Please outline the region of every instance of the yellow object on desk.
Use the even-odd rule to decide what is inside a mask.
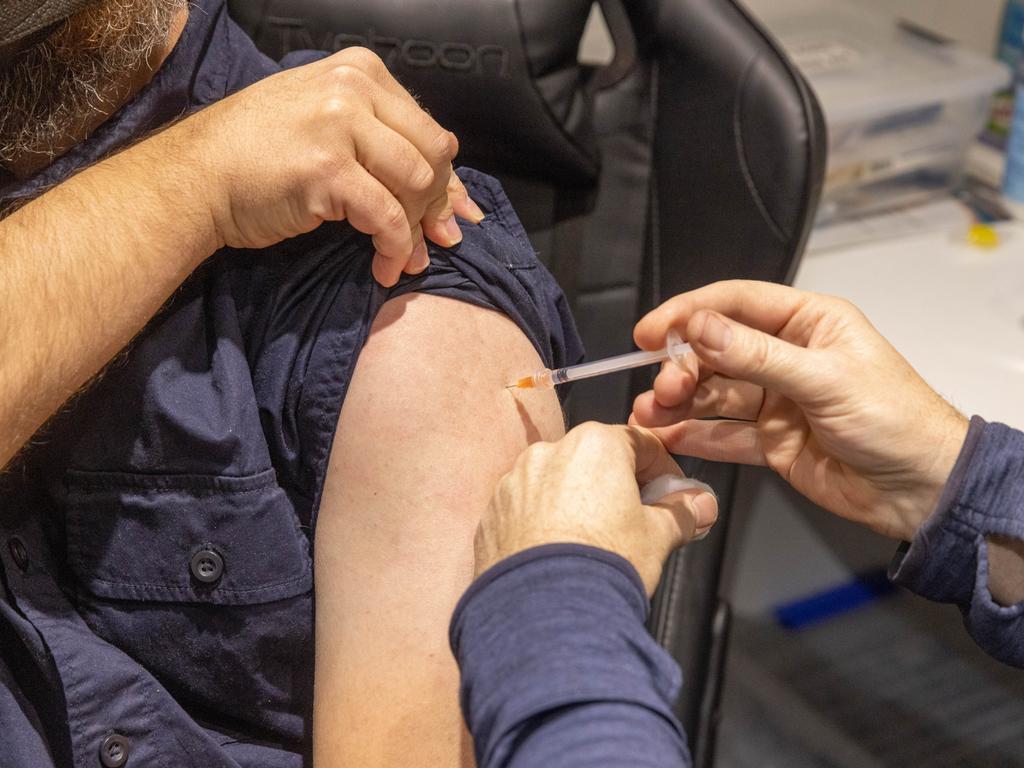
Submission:
[[[967,235],[967,239],[969,243],[978,247],[988,249],[997,247],[999,244],[999,236],[997,231],[990,225],[981,223],[974,223],[969,229]]]

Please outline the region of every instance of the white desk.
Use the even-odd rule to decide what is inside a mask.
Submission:
[[[997,248],[986,251],[945,233],[913,235],[893,240],[875,242],[805,256],[795,282],[799,288],[845,297],[855,303],[935,389],[966,413],[1024,428],[1024,221],[996,225],[1001,241]]]
[[[846,297],[859,306],[932,386],[966,412],[1024,428],[1024,222],[999,225],[1000,247],[984,251],[948,234],[949,229],[964,230],[963,221],[935,221],[932,233],[902,236],[805,256],[795,282],[799,288]],[[754,616],[777,605],[847,581],[852,572],[884,567],[892,556],[893,543],[815,509],[767,472],[747,473],[738,491],[751,512],[745,520],[737,568],[727,578],[726,588],[738,613]],[[964,215],[952,209],[950,218]]]

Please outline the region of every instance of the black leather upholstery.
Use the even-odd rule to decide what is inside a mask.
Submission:
[[[824,157],[824,125],[819,108],[804,81],[737,3],[718,0],[677,0],[657,3],[657,60],[659,75],[655,153],[659,251],[662,283],[673,290],[740,275],[756,279],[788,281],[794,272],[810,226],[820,190]],[[690,254],[700,254],[701,270],[692,270]]]
[[[501,2],[410,2],[406,0],[270,0],[266,2],[237,2],[232,14],[252,34],[262,49],[276,59],[296,47],[336,50],[355,44],[374,49],[403,84],[416,95],[442,124],[456,131],[462,143],[462,161],[495,172],[512,171],[548,181],[572,185],[593,184],[599,169],[593,139],[590,99],[585,96],[586,71],[577,64],[577,49],[590,6],[590,0],[561,0],[556,4]]]
[[[734,0],[599,0],[616,42],[616,61],[600,71],[577,64],[577,49],[591,0],[233,0],[232,13],[266,53],[278,58],[294,48],[338,49],[355,43],[373,48],[440,122],[460,136],[463,162],[500,177],[536,247],[569,296],[591,359],[632,350],[631,328],[640,314],[671,295],[715,280],[740,277],[788,282],[794,273],[812,221],[823,175],[825,138],[821,114],[813,95],[773,42]],[[689,461],[684,468],[717,488],[723,517],[709,539],[674,555],[653,606],[651,630],[682,664],[687,685],[678,710],[700,766],[711,764],[720,664],[729,615],[717,595],[735,474],[734,467]],[[628,413],[632,396],[650,383],[650,370],[578,384],[570,402],[570,421],[621,421]]]
[[[651,47],[644,52],[654,61],[658,78],[651,214],[647,275],[651,291],[645,297],[651,306],[672,295],[719,279],[744,278],[791,283],[810,230],[824,175],[826,137],[823,116],[811,90],[775,44],[737,2],[724,0],[646,0],[630,4],[635,25]],[[729,621],[728,606],[719,599],[718,589],[737,474],[736,467],[692,460],[682,462],[685,470],[716,488],[724,514],[708,540],[673,555],[654,601],[651,629],[683,666],[688,690],[680,704],[680,718],[689,731],[697,767],[712,765],[718,700]],[[634,379],[634,392],[648,383]]]

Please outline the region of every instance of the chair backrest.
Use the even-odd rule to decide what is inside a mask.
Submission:
[[[721,278],[791,280],[810,228],[823,176],[825,136],[821,113],[811,92],[772,40],[734,0],[598,0],[615,43],[615,59],[605,68],[581,66],[576,53],[593,0],[429,0],[232,0],[231,13],[268,55],[278,59],[293,49],[313,48],[332,51],[356,44],[372,48],[439,121],[460,136],[462,162],[500,177],[539,253],[568,295],[591,359],[632,350],[632,327],[639,315],[671,295]],[[733,467],[690,461],[684,468],[712,483],[720,495],[723,521],[708,540],[674,555],[653,606],[651,629],[682,664],[687,684],[678,710],[701,764],[709,764],[723,632],[713,631],[728,512],[736,472]],[[569,402],[569,421],[621,421],[628,413],[632,396],[650,383],[650,371],[578,384]]]

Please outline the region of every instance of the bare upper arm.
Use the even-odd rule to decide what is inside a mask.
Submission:
[[[506,316],[451,299],[414,294],[387,303],[376,320],[350,386],[334,442],[316,533],[316,665],[314,734],[315,766],[361,766],[444,767],[472,763],[457,702],[457,670],[447,645],[447,628],[453,606],[472,578],[474,529],[496,483],[530,442],[560,438],[565,428],[555,393],[534,391],[519,395],[503,388],[511,378],[544,365],[528,340]]]

